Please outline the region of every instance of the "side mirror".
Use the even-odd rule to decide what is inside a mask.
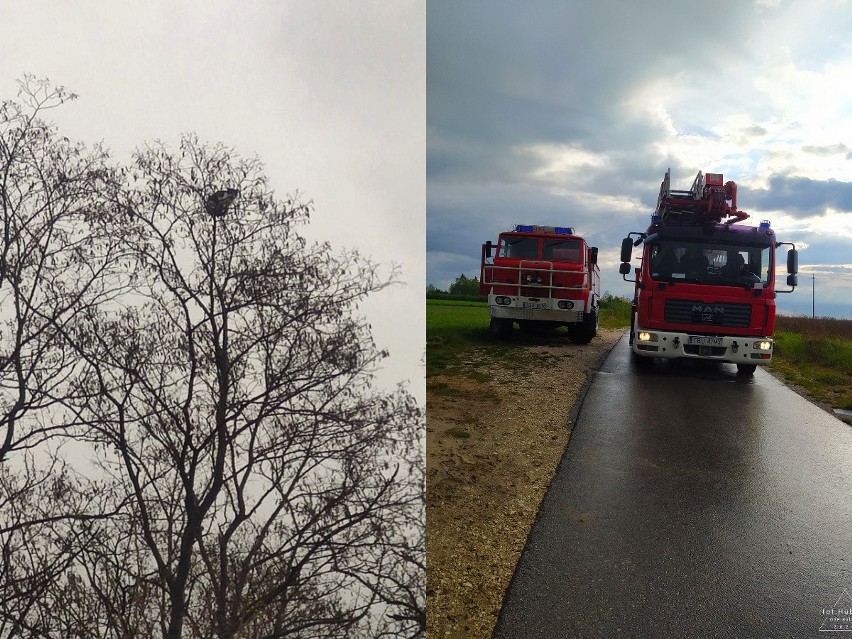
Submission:
[[[490,240],[486,242],[484,246],[485,250],[485,257],[491,257],[494,246]]]
[[[596,247],[591,247],[591,263],[593,264],[597,264],[598,252],[598,248]]]
[[[788,286],[795,288],[798,284],[798,278],[797,274],[789,274],[786,281]]]
[[[787,272],[791,274],[797,274],[798,270],[798,253],[796,249],[789,249],[787,255]],[[788,282],[789,284],[789,277]]]
[[[620,265],[619,269],[619,273],[623,275],[628,275],[631,271],[631,267],[630,263],[626,262],[622,262]]]
[[[621,250],[621,262],[630,262],[632,258],[632,254],[633,242],[629,237],[622,239]]]

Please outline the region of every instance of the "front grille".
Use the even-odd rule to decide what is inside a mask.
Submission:
[[[708,326],[737,327],[750,327],[752,306],[748,304],[708,302],[689,300],[667,299],[665,306],[665,320],[668,322],[688,324],[703,324]]]
[[[543,288],[526,286],[522,286],[520,290],[520,295],[523,296],[533,298],[544,298],[542,299],[550,298],[551,296],[547,288]]]

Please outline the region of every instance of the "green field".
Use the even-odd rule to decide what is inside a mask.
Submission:
[[[427,299],[427,316],[426,320],[427,342],[431,337],[440,336],[444,339],[454,341],[460,339],[477,342],[492,342],[493,340],[488,334],[489,314],[487,302],[459,301],[440,299]],[[599,325],[603,328],[617,328],[630,326],[630,303],[624,299],[605,294],[600,303]]]
[[[808,318],[779,316],[776,321],[775,339],[776,343],[775,354],[771,368],[790,382],[803,388],[816,399],[835,408],[852,410],[852,321],[833,318]]]
[[[479,341],[487,339],[487,333],[483,330],[488,328],[489,314],[487,303],[444,300],[435,300],[427,299],[427,312],[426,321],[427,341],[432,337],[441,336],[446,340],[452,340],[463,339],[469,341]]]
[[[492,337],[488,331],[490,318],[487,302],[457,301],[442,299],[427,299],[426,326],[427,352],[427,376],[438,373],[451,374],[465,368],[470,375],[472,346],[479,347],[478,354],[488,359],[500,358],[506,366],[521,366],[526,356],[517,346],[524,343],[546,344],[551,343],[566,343],[568,339],[564,328],[539,335],[523,335],[517,330],[517,340],[503,341]],[[630,304],[624,299],[606,295],[601,299],[599,325],[603,328],[618,328],[629,326]],[[487,366],[482,366],[478,376],[487,377]]]
[[[802,388],[815,400],[832,407],[852,410],[852,321],[832,318],[808,318],[778,316],[775,335],[776,344],[775,355],[770,368],[790,382]],[[487,304],[483,302],[427,299],[426,316],[427,360],[427,377],[436,374],[452,374],[463,370],[470,376],[472,368],[477,370],[476,375],[487,378],[487,362],[498,358],[505,365],[520,365],[525,357],[520,347],[525,343],[556,343],[568,341],[563,329],[541,335],[518,335],[517,339],[502,342],[488,333],[489,315]],[[603,328],[628,328],[630,320],[630,303],[626,300],[605,294],[601,301],[599,325]]]
[[[473,346],[481,346],[494,356],[506,354],[507,345],[495,339],[488,333],[489,313],[487,303],[427,299],[426,313],[427,369],[427,377],[436,373],[451,374],[470,367],[465,365]]]

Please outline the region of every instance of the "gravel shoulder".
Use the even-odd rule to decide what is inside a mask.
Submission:
[[[503,598],[542,499],[567,444],[580,398],[591,378],[626,329],[602,329],[589,345],[579,346],[560,340],[549,340],[547,344],[517,343],[517,360],[510,369],[492,366],[484,349],[471,349],[462,374],[427,378],[427,631],[429,637],[490,638]]]

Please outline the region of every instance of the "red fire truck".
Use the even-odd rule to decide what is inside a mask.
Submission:
[[[579,344],[588,344],[597,333],[600,292],[600,278],[596,247],[589,247],[582,237],[575,235],[573,228],[533,225],[516,225],[512,230],[501,233],[496,246],[489,241],[482,245],[480,292],[488,295],[491,319],[490,330],[496,336],[504,338],[510,335],[516,321],[522,330],[551,329],[561,326],[567,326],[569,340]]]
[[[620,271],[625,280],[635,282],[630,342],[636,363],[647,363],[652,358],[690,358],[735,363],[741,374],[752,375],[758,365],[767,365],[772,358],[777,293],[790,293],[797,284],[798,255],[793,243],[777,241],[769,221],[763,220],[757,227],[737,224],[750,216],[737,209],[737,184],[724,181],[722,174],[698,174],[688,191],[671,190],[669,169],[665,175],[651,223],[645,232],[632,232],[622,242]],[[790,245],[787,255],[787,290],[775,290],[776,247]],[[643,244],[640,267],[635,268],[635,280],[630,280],[632,248]]]

